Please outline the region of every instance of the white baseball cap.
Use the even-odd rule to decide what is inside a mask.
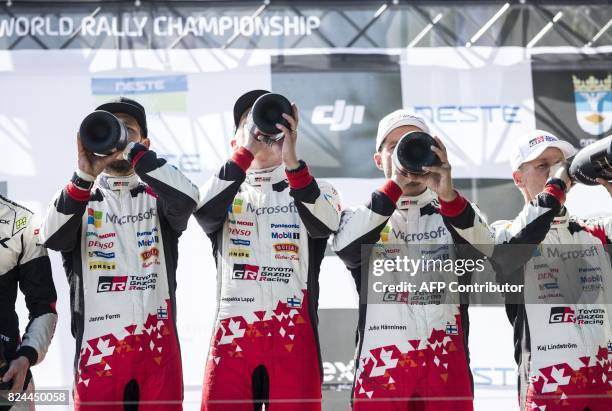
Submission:
[[[413,126],[417,127],[424,132],[429,133],[429,128],[422,117],[410,111],[403,109],[399,109],[387,115],[379,122],[376,140],[376,151],[379,151],[386,137],[395,129],[401,126]]]
[[[513,171],[518,170],[523,163],[531,161],[538,157],[548,148],[557,148],[562,151],[566,159],[574,155],[577,151],[572,144],[558,138],[551,133],[541,130],[534,130],[525,134],[518,139],[516,144],[511,153],[510,159],[510,163]]]

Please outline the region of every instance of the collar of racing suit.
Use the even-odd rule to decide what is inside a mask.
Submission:
[[[284,164],[279,166],[273,167],[265,169],[253,170],[249,170],[247,173],[245,182],[250,185],[254,187],[259,187],[263,190],[272,188],[272,185],[283,181],[287,179]]]
[[[554,219],[551,225],[551,228],[557,228],[561,227],[568,226],[569,220],[569,215],[568,210],[564,207],[563,207],[560,212]]]
[[[397,208],[401,210],[412,208],[421,208],[428,204],[432,202],[436,197],[435,193],[428,188],[424,192],[419,195],[415,196],[401,196],[397,203]]]
[[[105,173],[101,173],[98,178],[98,184],[103,188],[115,191],[131,190],[138,185],[140,181],[136,173],[126,176],[112,176]]]

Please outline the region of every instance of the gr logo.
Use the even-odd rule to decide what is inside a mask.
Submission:
[[[246,264],[234,264],[233,268],[232,279],[243,280],[251,280],[256,281],[258,276],[259,270],[259,266]]]
[[[354,124],[363,124],[364,111],[365,107],[361,105],[347,105],[345,100],[336,100],[333,105],[319,105],[314,108],[312,114],[311,123],[317,125],[329,125],[330,131],[341,131],[348,130]]]
[[[106,292],[110,292],[125,291],[127,283],[127,276],[99,276],[98,287],[97,292],[99,293]]]
[[[569,307],[552,307],[551,309],[549,323],[553,324],[554,323],[575,323],[575,312]]]

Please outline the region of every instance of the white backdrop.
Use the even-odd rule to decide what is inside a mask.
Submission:
[[[131,95],[147,105],[152,149],[166,156],[200,186],[230,156],[229,139],[233,130],[231,108],[237,96],[253,88],[271,88],[270,56],[292,51],[207,49],[203,50],[131,50],[0,51],[0,181],[8,181],[8,196],[37,212],[42,212],[55,192],[65,185],[76,166],[75,139],[80,120],[100,101],[112,97],[93,87],[93,79],[123,78],[120,87],[141,87],[147,77],[186,76],[187,89],[164,88],[163,81]],[[510,178],[506,154],[513,137],[535,125],[529,56],[524,48],[473,48],[469,49],[437,48],[375,51],[401,55],[402,98],[405,106],[417,109],[430,120],[436,133],[448,143],[455,177]],[[187,409],[198,409],[205,359],[215,311],[215,271],[209,242],[192,218],[188,229],[181,238],[177,282],[178,327],[182,350]],[[477,392],[477,409],[516,409],[512,331],[502,308],[471,307],[470,349]],[[59,254],[51,252],[58,298],[59,324],[47,359],[34,370],[38,387],[71,387],[74,341],[70,333],[69,294]],[[321,272],[320,308],[357,308],[357,298],[351,276],[336,257],[326,257]],[[609,210],[610,201],[604,189],[578,187],[570,193],[568,205],[575,214],[586,216]],[[381,184],[381,179],[329,179],[340,190],[345,207],[367,202],[370,192]],[[21,298],[18,309],[24,325],[27,315]],[[369,53],[373,50],[334,50],[326,52]]]

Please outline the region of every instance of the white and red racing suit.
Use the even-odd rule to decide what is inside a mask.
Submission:
[[[183,394],[181,359],[177,332],[175,296],[179,238],[197,204],[198,190],[180,171],[138,143],[129,154],[136,173],[125,177],[115,177],[105,174],[98,176],[92,191],[80,189],[71,183],[61,190],[49,206],[42,233],[47,247],[61,252],[70,287],[73,336],[76,340],[74,395],[76,409],[124,410],[124,401],[139,402],[139,410],[181,410]]]
[[[455,243],[461,241],[440,211],[437,195],[428,189],[416,197],[401,196],[401,187],[389,180],[381,189],[374,192],[369,203],[356,209],[344,211],[340,227],[333,240],[333,249],[352,272],[360,298],[357,354],[352,406],[356,410],[471,410],[473,406],[473,384],[469,366],[468,337],[469,323],[467,306],[458,295],[450,296],[444,291],[428,293],[427,298],[417,293],[397,292],[371,293],[373,275],[368,264],[368,258],[394,259],[409,254],[411,258],[419,259],[422,255],[432,260],[457,258]],[[460,278],[460,282],[469,281],[469,274]]]
[[[20,205],[0,195],[0,349],[8,363],[20,356],[25,356],[33,367],[44,359],[54,333],[57,320],[55,306],[57,297],[53,281],[50,261],[45,248],[40,244],[38,223],[32,212]],[[19,328],[19,320],[15,310],[18,288],[24,295],[29,315],[29,321],[22,337]],[[25,390],[31,378],[29,370],[23,389]],[[4,409],[1,404],[0,409]]]
[[[491,225],[491,232],[482,231],[482,227],[473,225],[474,217],[470,205],[458,199],[451,207],[456,210],[462,209],[450,222],[461,236],[490,257],[502,275],[512,277],[525,286],[521,297],[522,303],[506,304],[507,315],[514,328],[515,357],[518,367],[519,402],[522,410],[554,411],[559,410],[612,410],[612,337],[610,313],[612,268],[607,248],[612,240],[612,218],[608,217],[585,221],[569,215],[566,209],[562,209],[558,200],[564,195],[557,187],[548,186],[537,199],[526,205],[519,217],[512,221],[500,221]],[[534,244],[531,252],[524,258],[520,257],[521,252],[511,248],[516,244]],[[493,233],[495,246],[488,241]]]
[[[249,151],[242,146],[201,189],[201,199],[195,217],[211,240],[217,267],[218,305],[215,324],[205,373],[202,410],[251,411],[266,403],[271,410],[321,410],[321,368],[317,329],[318,277],[328,238],[337,228],[340,220],[340,207],[337,193],[332,186],[311,176],[304,161],[297,170],[288,171],[282,166],[265,170],[248,170],[253,158]]]

